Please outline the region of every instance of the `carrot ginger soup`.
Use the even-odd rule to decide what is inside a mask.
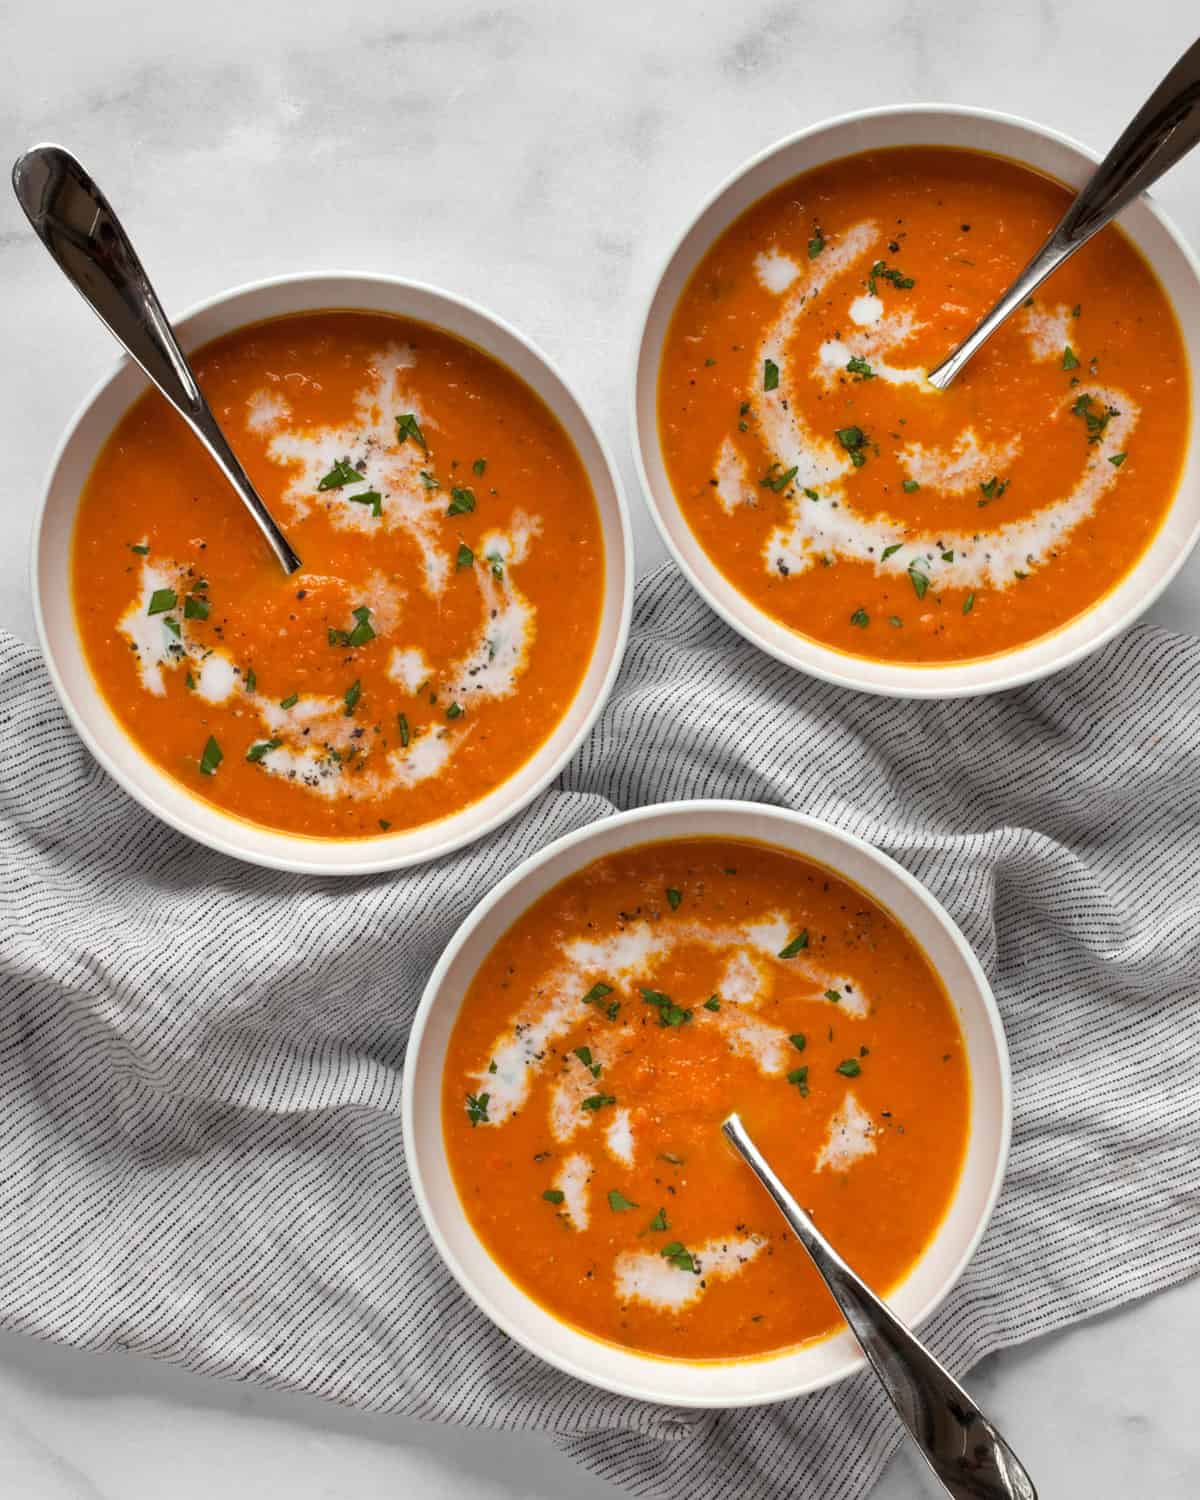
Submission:
[[[902,148],[844,158],[791,180],[752,206],[719,237],[698,266],[679,301],[664,346],[659,383],[659,440],[674,493],[698,541],[732,585],[781,624],[837,650],[878,659],[928,664],[978,658],[1012,649],[1063,626],[1109,591],[1137,561],[1172,503],[1189,432],[1189,378],[1182,336],[1165,293],[1131,241],[1111,225],[1050,278],[989,342],[947,392],[938,392],[924,378],[976,325],[1046,236],[1072,196],[1063,186],[1011,161],[955,148]]]
[[[203,348],[194,361],[200,383],[249,474],[303,559],[302,571],[286,579],[248,516],[190,432],[153,391],[136,401],[103,449],[81,499],[74,544],[74,606],[88,661],[113,711],[144,752],[193,792],[250,821],[304,835],[354,838],[417,825],[457,812],[510,777],[550,734],[580,686],[596,639],[605,581],[599,514],[583,464],[556,418],[520,379],[483,351],[433,327],[385,315],[340,311],[288,316],[239,330]]]
[[[970,1088],[965,1046],[949,999],[918,945],[885,909],[822,866],[766,844],[702,838],[642,845],[599,859],[550,890],[515,923],[484,960],[463,1002],[448,1049],[443,1088],[444,1135],[453,1174],[468,1217],[490,1253],[514,1280],[558,1317],[597,1337],[654,1355],[698,1360],[769,1354],[830,1333],[840,1324],[835,1306],[759,1184],[721,1136],[720,1122],[735,1108],[786,1182],[860,1273],[885,1293],[920,1255],[949,1205],[965,1154]]]

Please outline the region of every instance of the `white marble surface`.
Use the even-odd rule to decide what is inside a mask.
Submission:
[[[953,0],[699,4],[556,0],[339,0],[209,0],[196,6],[152,0],[10,0],[0,8],[0,42],[9,67],[0,107],[2,155],[49,137],[82,154],[125,217],[171,311],[241,280],[283,271],[346,266],[430,279],[484,301],[529,332],[564,366],[615,446],[633,499],[642,567],[662,556],[633,484],[623,412],[635,319],[667,245],[701,196],[751,152],[821,116],[881,102],[939,99],[1007,108],[1105,146],[1194,33],[1195,19],[1181,0],[1016,0],[990,7]],[[429,1428],[194,1376],[120,1355],[83,1355],[0,1333],[0,1493],[29,1500],[262,1497],[476,1496],[476,1500],[616,1496],[537,1439]],[[1200,1282],[989,1362],[973,1378],[1048,1496],[1200,1495],[1200,1443],[1191,1396],[1200,1370]],[[114,355],[108,338],[53,270],[6,195],[0,195],[0,434],[6,503],[0,514],[0,625],[32,638],[25,558],[33,502],[61,426]],[[1200,243],[1200,154],[1164,181],[1158,195],[1195,243]],[[1177,629],[1200,629],[1200,560],[1194,560],[1154,614]],[[914,1461],[902,1455],[875,1493],[879,1500],[914,1500],[933,1491]]]

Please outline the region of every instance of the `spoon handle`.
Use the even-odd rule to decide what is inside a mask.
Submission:
[[[1185,52],[1134,117],[1038,251],[979,325],[927,379],[936,389],[946,389],[980,347],[1041,282],[1200,141],[1200,44],[1198,40]]]
[[[295,572],[300,561],[254,488],[211,412],[132,244],[107,199],[79,162],[67,151],[55,145],[39,145],[24,153],[14,165],[12,177],[15,193],[32,226],[60,268],[152,382],[192,428],[244,502],[286,572]]]
[[[964,1391],[894,1314],[851,1269],[792,1196],[751,1139],[736,1112],[723,1121],[722,1132],[755,1173],[822,1276],[899,1415],[938,1479],[955,1500],[1038,1500],[1032,1481],[1005,1441]]]

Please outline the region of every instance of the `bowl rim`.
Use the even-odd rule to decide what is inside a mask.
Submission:
[[[475,300],[422,280],[383,273],[330,268],[316,268],[241,282],[189,305],[170,320],[176,332],[191,320],[244,296],[265,294],[279,287],[334,280],[356,283],[368,292],[373,286],[399,288],[450,306],[491,326],[525,350],[559,384],[589,430],[612,487],[624,574],[612,654],[588,711],[563,749],[520,797],[501,806],[481,823],[424,850],[364,857],[334,865],[321,859],[322,847],[352,845],[356,840],[308,838],[268,829],[313,850],[312,857],[245,848],[235,834],[242,822],[256,829],[264,827],[195,798],[229,834],[192,825],[158,802],[152,791],[118,764],[99,742],[67,690],[50,645],[39,582],[39,563],[55,476],[80,425],[108,387],[136,362],[122,352],[89,389],[63,428],[47,466],[32,521],[28,560],[32,609],[42,658],[57,698],[76,733],[102,769],[143,808],[192,841],[243,862],[280,871],[317,876],[364,876],[427,864],[488,837],[542,794],[578,751],[606,705],[627,651],[636,579],[629,503],[610,445],[571,381],[541,347],[507,320]],[[104,709],[122,730],[139,758],[153,764],[120,723],[104,699]],[[362,839],[362,849],[385,849],[386,839]],[[235,324],[235,330],[272,319],[269,315]],[[504,359],[480,343],[482,350],[507,368]],[[387,311],[364,305],[362,311]]]
[[[670,267],[697,225],[749,172],[822,132],[876,120],[938,115],[1014,127],[1077,153],[1096,166],[1102,156],[1072,136],[1024,116],[987,107],[932,101],[879,105],[829,116],[777,139],[739,164],[697,205],[662,257],[636,323],[627,408],[635,473],[644,500],[662,542],[688,582],[723,621],[758,648],[793,669],[833,685],[881,697],[936,700],[987,695],[1019,687],[1067,669],[1103,648],[1149,610],[1175,579],[1200,540],[1200,516],[1159,579],[1093,637],[1080,642],[1051,661],[998,674],[994,680],[939,687],[934,680],[939,665],[896,666],[912,679],[885,683],[864,682],[853,674],[857,658],[845,652],[846,671],[839,671],[821,662],[804,661],[735,616],[711,586],[693,570],[670,532],[647,473],[642,451],[646,442],[657,442],[657,430],[644,439],[638,411],[639,371],[652,312]],[[1185,261],[1200,293],[1200,256],[1148,190],[1134,200],[1157,220]],[[999,663],[1016,652],[1003,652],[973,661]],[[995,152],[1025,166],[1031,165],[1003,151]],[[1188,446],[1198,441],[1193,419]],[[771,618],[750,601],[755,613]],[[1053,638],[1054,632],[1025,644]],[[966,666],[968,662],[951,662],[947,666]],[[832,657],[844,655],[826,647]],[[808,638],[793,632],[799,642]]]
[[[421,1045],[447,975],[470,936],[496,906],[550,861],[614,827],[630,829],[664,815],[686,821],[703,814],[764,817],[783,826],[817,831],[863,855],[904,887],[943,930],[965,965],[979,997],[996,1056],[999,1101],[998,1150],[980,1218],[938,1291],[909,1323],[916,1329],[927,1322],[959,1283],[989,1227],[1005,1180],[1011,1145],[1013,1108],[1012,1070],[1004,1024],[993,990],[975,952],[951,915],[926,886],[894,858],[862,838],[827,821],[787,808],[742,799],[694,798],[651,804],[601,817],[543,846],[517,865],[468,914],[445,946],[422,992],[406,1044],[401,1109],[406,1169],[421,1219],[445,1266],[474,1305],[511,1340],[559,1371],[600,1389],[652,1404],[701,1409],[736,1408],[767,1405],[810,1394],[851,1377],[867,1365],[861,1349],[842,1368],[819,1377],[794,1381],[758,1395],[676,1393],[670,1396],[584,1369],[568,1356],[548,1349],[496,1306],[474,1282],[442,1232],[427,1195],[419,1161],[415,1113],[416,1067]],[[630,1356],[658,1368],[675,1362],[625,1349]],[[717,1372],[723,1364],[744,1365],[752,1361],[699,1361]],[[650,834],[644,840],[632,836],[622,849],[657,840]],[[526,1300],[537,1302],[513,1281]],[[584,868],[586,862],[574,865],[570,874]]]

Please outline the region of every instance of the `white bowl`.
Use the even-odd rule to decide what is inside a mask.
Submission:
[[[642,485],[663,540],[688,578],[713,609],[745,637],[779,659],[826,681],[889,696],[944,698],[998,691],[1046,676],[1096,650],[1130,624],[1156,600],[1182,566],[1200,534],[1200,464],[1194,440],[1190,441],[1178,490],[1163,525],[1138,563],[1108,595],[1055,633],[994,657],[956,664],[919,666],[866,660],[836,651],[788,629],[748,600],[717,569],[691,531],[672,490],[661,455],[657,421],[657,383],[662,346],[676,304],[692,272],[719,235],[754,202],[797,174],[853,153],[896,146],[937,145],[971,148],[1007,156],[1078,189],[1092,172],[1098,158],[1084,146],[1033,122],[993,111],[946,105],[911,105],[856,112],[808,128],[761,153],[718,188],[672,250],[652,294],[641,331],[632,392],[635,457]],[[1200,265],[1176,229],[1156,205],[1143,196],[1121,214],[1119,222],[1153,268],[1174,306],[1191,362],[1200,346]],[[1192,434],[1196,429],[1200,394],[1192,384]]]
[[[936,1309],[957,1281],[982,1237],[1000,1190],[1011,1136],[1011,1088],[1007,1048],[999,1014],[985,976],[966,941],[944,909],[901,866],[852,835],[788,810],[735,801],[691,801],[640,809],[601,820],[546,847],[519,867],[484,899],[451,940],[427,985],[411,1033],[404,1071],[403,1120],[407,1163],[417,1203],[436,1246],[461,1287],[502,1331],[553,1366],[594,1385],[635,1398],[679,1406],[713,1407],[761,1404],[802,1395],[854,1373],[865,1361],[849,1331],[773,1357],[692,1363],[642,1355],[592,1337],[552,1316],[510,1279],[483,1247],[465,1213],[449,1168],[442,1127],[442,1076],[449,1041],[464,995],[485,956],[515,920],[548,889],[599,857],[648,841],[703,836],[758,839],[818,861],[863,889],[893,914],[916,940],[946,986],[965,1039],[972,1082],[969,1135],[965,1163],[949,1209],[928,1247],[889,1297],[890,1304],[909,1324],[919,1324]]]
[[[576,696],[549,738],[511,778],[475,803],[439,821],[368,840],[326,840],[289,834],[246,822],[196,798],[143,754],[109,709],[84,658],[73,612],[70,567],[77,500],[100,450],[123,414],[148,383],[128,358],[88,396],[68,428],[53,461],[33,535],[32,592],[38,631],[51,679],[76,730],[103,767],[137,801],[182,833],[224,853],[261,865],[313,874],[365,874],[431,860],[489,833],[534,798],[565,767],[602,708],[619,667],[627,635],[632,598],[633,568],[628,511],[611,457],[573,392],[545,356],[511,327],[472,303],[425,285],[383,276],[333,272],[297,274],[254,283],[223,293],[194,308],[174,325],[185,352],[244,325],[277,316],[323,308],[350,308],[401,315],[434,324],[487,350],[531,386],[562,424],[581,457],[596,496],[605,549],[605,594],[596,645]]]

